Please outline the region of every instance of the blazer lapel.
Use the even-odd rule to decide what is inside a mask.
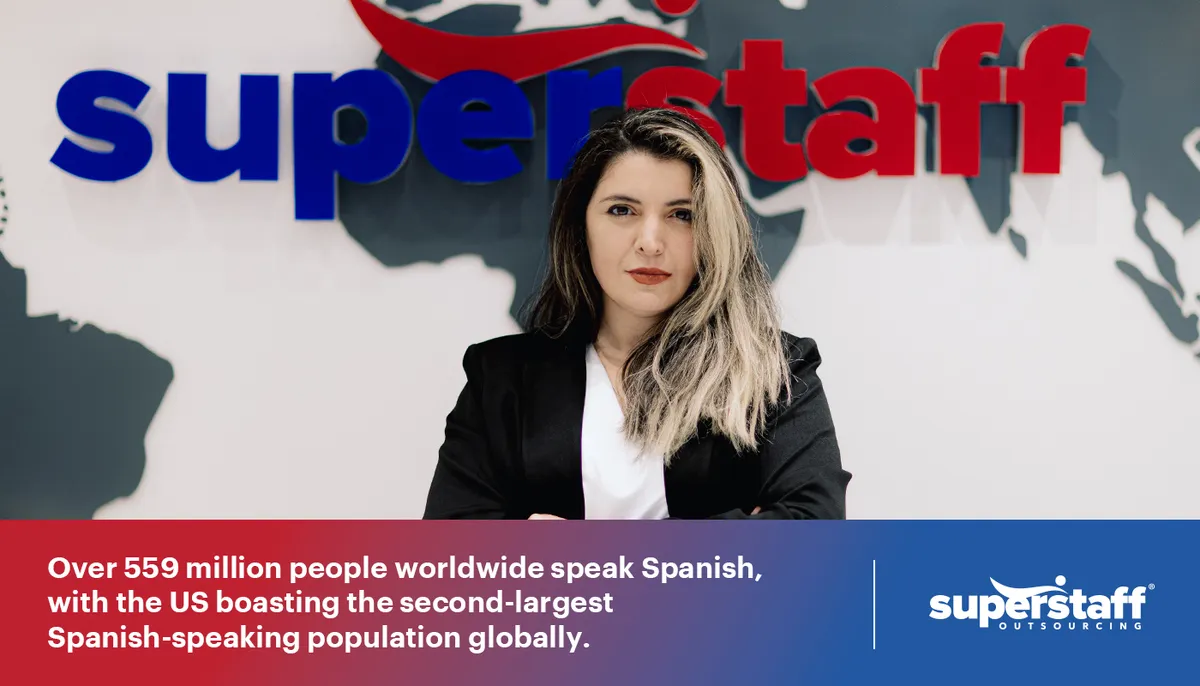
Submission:
[[[523,399],[522,426],[523,459],[525,474],[526,499],[531,513],[550,514],[570,519],[582,519],[585,513],[581,463],[581,432],[586,382],[584,351],[576,346],[553,340],[546,347],[546,354],[539,356],[526,367],[521,394]]]

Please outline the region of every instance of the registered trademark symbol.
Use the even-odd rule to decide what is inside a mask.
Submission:
[[[1155,589],[1155,585],[1154,583],[1150,583],[1147,588],[1149,589],[1147,590],[1153,590]]]

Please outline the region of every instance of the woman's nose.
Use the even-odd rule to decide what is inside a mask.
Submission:
[[[655,217],[647,217],[641,224],[638,231],[637,240],[637,250],[645,254],[656,255],[663,253],[663,247],[662,232],[663,228],[661,220]]]

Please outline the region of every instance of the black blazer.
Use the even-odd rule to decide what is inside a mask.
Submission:
[[[427,499],[425,519],[526,519],[534,512],[581,520],[585,514],[581,467],[581,431],[586,380],[585,344],[566,342],[535,333],[506,336],[470,346],[463,359],[467,382],[447,420],[444,440]],[[670,518],[845,519],[845,491],[851,475],[843,470],[829,407],[816,371],[821,359],[814,341],[784,334],[793,376],[793,401],[773,411],[757,453],[737,455],[730,441],[700,426],[696,436],[681,448],[663,474]],[[762,510],[757,516],[748,514],[757,506]]]

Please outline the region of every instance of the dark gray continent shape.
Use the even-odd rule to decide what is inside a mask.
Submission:
[[[140,482],[145,466],[145,434],[174,375],[170,364],[137,343],[88,325],[82,326],[50,316],[26,317],[26,277],[0,254],[0,519],[90,519],[100,506],[133,493]]]

